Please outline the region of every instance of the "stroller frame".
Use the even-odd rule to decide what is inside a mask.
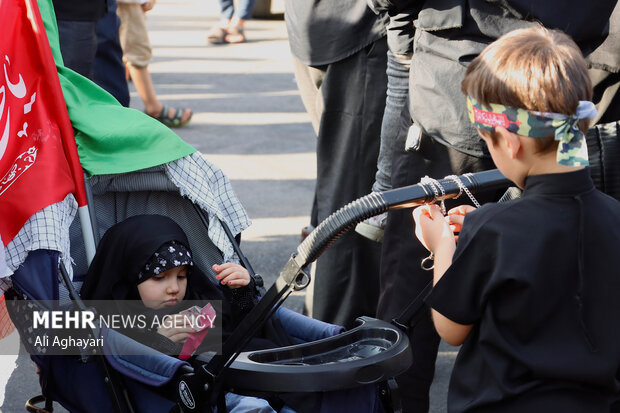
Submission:
[[[312,279],[306,270],[307,265],[317,259],[324,250],[343,234],[365,219],[393,209],[406,208],[460,196],[462,189],[453,179],[444,179],[438,182],[446,191],[440,196],[436,196],[429,184],[417,184],[380,193],[371,193],[343,207],[324,220],[300,245],[285,265],[278,278],[252,311],[245,317],[226,343],[221,355],[216,355],[198,374],[205,380],[205,391],[209,392],[224,370],[229,367],[239,354],[248,337],[256,331],[257,327],[263,324],[293,291],[305,289]],[[507,187],[510,182],[497,169],[463,176],[458,178],[470,191],[487,190]],[[421,309],[421,295],[417,299]]]
[[[235,368],[234,364],[246,343],[292,292],[306,288],[311,280],[306,268],[312,262],[339,237],[363,220],[389,210],[405,208],[459,196],[462,190],[453,179],[443,179],[438,182],[446,191],[440,196],[436,196],[428,184],[419,184],[380,193],[373,193],[354,201],[337,211],[320,224],[298,248],[285,265],[277,279],[250,313],[244,318],[223,346],[222,353],[214,356],[200,368],[195,370],[189,367],[182,368],[178,382],[177,404],[183,412],[194,412],[202,400],[217,404],[216,395],[224,385],[234,385],[247,369],[264,374],[279,374],[272,364],[257,362],[263,356],[289,350],[295,346],[278,349],[252,352],[251,357],[242,357],[245,362],[241,368]],[[135,412],[124,387],[119,385],[116,374],[104,357],[96,356],[102,368],[106,385],[115,409],[119,412]],[[458,177],[471,192],[507,187],[509,182],[498,170],[493,170]],[[378,377],[373,376],[366,383],[375,382],[398,374],[410,364],[411,356],[408,351],[408,341],[405,335],[392,350],[396,363],[385,363],[388,373]],[[60,277],[79,309],[84,306],[66,271],[61,264]],[[256,276],[251,266],[240,250],[226,224],[221,222],[241,261],[253,277]],[[203,211],[194,204],[195,208],[206,226],[207,220]],[[337,343],[340,337],[336,336],[322,341]],[[419,309],[423,306],[420,296],[416,299]]]

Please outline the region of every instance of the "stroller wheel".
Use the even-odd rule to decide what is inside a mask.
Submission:
[[[53,413],[53,400],[49,399],[42,395],[37,396],[33,397],[26,401],[25,405],[26,411],[36,413]],[[45,403],[44,407],[39,407],[36,405],[41,403]]]

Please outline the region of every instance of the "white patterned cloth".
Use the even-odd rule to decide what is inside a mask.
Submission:
[[[2,294],[12,286],[12,285],[9,278],[0,278],[0,294]]]
[[[162,166],[168,179],[178,188],[181,195],[188,198],[208,214],[208,236],[222,253],[225,261],[238,262],[238,257],[219,220],[227,224],[235,236],[251,225],[248,215],[232,188],[229,180],[219,168],[205,160],[198,151],[192,154]],[[77,202],[70,193],[63,201],[50,205],[34,214],[24,225],[16,236],[5,248],[7,270],[3,277],[10,276],[26,259],[28,252],[39,249],[57,250],[71,277],[72,275],[69,228],[77,212]],[[0,294],[10,287],[10,280],[0,277]],[[98,176],[91,179],[96,183]]]
[[[59,251],[66,268],[71,276],[71,268],[69,228],[77,212],[77,203],[73,195],[69,193],[63,201],[47,206],[30,217],[18,233],[5,248],[6,262],[8,269],[4,277],[12,275],[25,260],[29,252],[40,249]],[[10,285],[6,279],[0,279],[0,291],[4,292]]]
[[[209,220],[208,225],[208,236],[222,252],[225,261],[239,262],[232,245],[220,223],[216,217],[225,222],[229,227],[234,236],[239,234],[245,229],[250,226],[251,222],[246,211],[233,190],[229,180],[220,169],[203,158],[199,151],[185,157],[166,164],[166,173],[169,178],[180,190],[181,195],[188,198],[208,213]]]

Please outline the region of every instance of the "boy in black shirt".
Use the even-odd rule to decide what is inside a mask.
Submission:
[[[585,61],[575,43],[563,33],[539,28],[512,31],[487,47],[468,67],[461,89],[468,95],[468,116],[486,143],[495,163],[503,174],[524,190],[522,198],[505,203],[485,205],[475,211],[470,207],[459,207],[450,211],[446,220],[436,205],[414,209],[417,237],[435,255],[434,288],[427,299],[437,331],[451,345],[462,345],[454,367],[448,398],[448,412],[552,412],[591,413],[617,411],[620,401],[620,203],[595,189],[589,175],[587,151],[583,133],[596,112],[591,102],[592,90]],[[453,232],[459,232],[458,246]]]

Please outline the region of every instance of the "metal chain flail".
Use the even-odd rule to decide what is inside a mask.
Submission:
[[[436,199],[440,197],[439,192],[441,192],[442,199],[440,201],[440,207],[443,215],[445,216],[447,211],[445,205],[444,198],[446,194],[444,189],[440,182],[435,179],[428,176],[424,176],[421,180],[420,183],[424,185],[429,185],[434,193]]]
[[[445,189],[438,180],[426,176],[421,179],[420,183],[429,186],[435,195],[435,199],[439,198],[441,192],[440,208],[444,217],[447,213],[444,200],[445,194]],[[475,207],[479,208],[481,205],[457,175],[449,175],[444,179],[449,179],[455,182],[459,189],[459,192],[455,199],[459,198],[464,191]],[[432,251],[429,256],[425,258],[421,261],[421,269],[429,271],[434,269],[434,255]],[[464,174],[464,176],[470,176],[473,174],[469,173],[468,174]]]
[[[459,197],[460,197],[463,192],[469,197],[475,207],[478,208],[481,206],[479,202],[477,200],[461,180],[459,176],[455,175],[450,175],[445,178],[451,180],[455,182],[459,188],[459,193],[455,198],[455,199]],[[463,175],[464,176],[470,176],[473,174],[469,173],[468,173]]]

